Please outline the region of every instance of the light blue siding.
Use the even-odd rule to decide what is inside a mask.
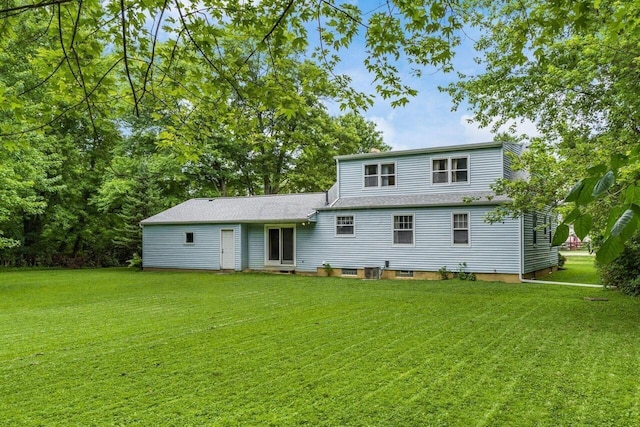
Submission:
[[[513,171],[511,166],[512,164],[512,155],[520,156],[522,151],[522,147],[520,144],[512,143],[503,143],[503,178],[510,180],[514,179]]]
[[[493,208],[474,206],[460,209],[444,208],[388,209],[341,211],[321,211],[316,225],[298,234],[301,238],[298,247],[298,271],[314,271],[326,261],[336,268],[382,267],[389,260],[389,269],[399,270],[436,271],[445,265],[450,271],[457,271],[459,263],[467,262],[467,271],[479,273],[506,273],[517,274],[519,267],[519,220],[507,220],[503,223],[489,224],[483,221],[484,213]],[[415,244],[411,246],[394,246],[392,230],[393,215],[414,215]],[[452,212],[468,212],[470,216],[471,247],[465,247],[451,245]],[[342,215],[355,215],[356,237],[335,237],[335,214]]]
[[[503,177],[503,156],[501,147],[474,150],[425,154],[416,154],[408,156],[399,156],[379,157],[370,160],[362,159],[343,159],[338,162],[340,185],[339,191],[340,197],[347,197],[393,195],[428,194],[447,192],[490,191],[490,185],[497,179]],[[469,156],[469,166],[470,178],[468,183],[441,185],[432,185],[431,174],[431,167],[432,159]],[[396,187],[364,187],[364,165],[374,163],[389,163],[394,161],[396,165]]]
[[[233,229],[235,245],[235,270],[241,270],[242,264],[242,242],[240,228],[238,224],[228,225],[145,225],[143,232],[143,267],[148,268],[206,269],[211,270],[220,270],[220,242],[222,229]],[[185,244],[185,232],[194,232],[194,244]]]
[[[524,274],[558,265],[558,248],[550,245],[550,237],[555,229],[556,219],[549,220],[550,217],[547,213],[547,221],[552,225],[551,230],[543,228],[535,231],[537,236],[537,243],[533,244],[533,235],[534,231],[533,220],[533,214],[525,214],[523,218],[523,239],[524,245],[523,274]],[[545,213],[540,211],[537,215],[537,225],[544,225]]]
[[[240,254],[240,258],[241,262],[240,265],[240,270],[244,270],[249,268],[249,264],[248,237],[248,224],[241,224],[239,228],[240,228],[240,240],[242,249]]]

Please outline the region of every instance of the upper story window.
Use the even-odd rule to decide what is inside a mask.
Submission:
[[[462,157],[455,157],[432,159],[432,183],[435,184],[463,183],[469,183],[469,159],[467,155]]]
[[[194,234],[193,232],[185,232],[185,236],[184,243],[187,244],[193,244],[195,243]]]
[[[335,220],[336,227],[335,232],[336,236],[342,236],[351,237],[355,236],[355,225],[354,216],[350,215],[346,216],[336,216],[336,222]]]
[[[380,163],[376,164],[364,164],[364,187],[388,187],[395,186],[396,178],[395,163]]]

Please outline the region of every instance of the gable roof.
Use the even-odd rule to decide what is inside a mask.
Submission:
[[[497,196],[491,191],[477,191],[475,192],[466,192],[429,194],[372,196],[339,198],[335,203],[319,210],[346,209],[358,209],[377,208],[400,207],[421,207],[452,206],[487,205],[499,204],[512,201],[504,196]]]
[[[307,222],[317,209],[326,205],[326,193],[305,193],[303,194],[268,195],[262,196],[205,198],[192,199],[157,214],[140,222],[141,225],[191,223],[201,223],[290,222]]]

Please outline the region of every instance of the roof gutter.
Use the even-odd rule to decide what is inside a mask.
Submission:
[[[332,205],[325,207],[318,208],[319,211],[342,210],[356,210],[369,209],[392,208],[417,208],[424,207],[428,208],[433,207],[446,207],[453,206],[457,207],[472,206],[483,206],[498,205],[513,202],[510,200],[504,200],[500,201],[484,201],[465,203],[466,202],[451,203],[441,202],[443,203],[429,204],[401,204],[379,205],[337,206]]]

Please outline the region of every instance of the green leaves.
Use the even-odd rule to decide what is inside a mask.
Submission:
[[[560,223],[557,227],[552,240],[552,246],[559,246],[565,243],[570,234],[570,230],[568,225],[564,223]]]
[[[593,190],[592,195],[594,198],[600,196],[605,192],[614,184],[615,178],[613,171],[608,171],[603,177],[598,180]]]
[[[592,228],[593,224],[593,220],[592,216],[588,214],[584,214],[577,218],[574,223],[574,230],[577,236],[582,240],[588,235]]]

